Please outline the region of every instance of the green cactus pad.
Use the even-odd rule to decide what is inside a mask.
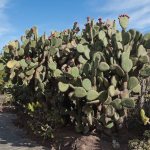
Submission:
[[[118,31],[117,30],[116,34],[115,38],[116,36],[116,41],[118,42],[122,42],[122,37],[121,32]]]
[[[84,53],[85,49],[84,45],[80,44],[78,44],[77,47],[77,51],[80,53]]]
[[[88,60],[84,58],[83,55],[81,55],[78,57],[78,61],[82,64],[85,64],[87,61]]]
[[[122,32],[123,45],[124,44],[125,45],[129,43],[131,39],[131,35],[130,32]]]
[[[111,102],[111,105],[117,110],[121,110],[122,108],[121,101],[122,100],[118,98],[114,100]]]
[[[19,62],[22,68],[26,68],[28,65],[25,60],[26,59],[21,59]]]
[[[117,85],[118,81],[118,77],[119,76],[115,75],[114,76],[113,75],[111,79],[111,83],[115,88]]]
[[[138,62],[138,58],[136,57],[131,57],[132,63],[133,61],[133,66],[136,66]]]
[[[99,97],[99,93],[97,91],[93,90],[89,90],[86,97],[87,101],[92,101]]]
[[[26,71],[26,75],[28,75],[29,76],[34,74],[35,70],[34,69],[30,69],[32,70]]]
[[[141,93],[141,85],[139,84],[131,90],[135,93]]]
[[[103,45],[106,47],[108,45],[108,41],[106,37],[104,37],[103,41]]]
[[[76,78],[79,76],[79,69],[76,67],[72,67],[70,72],[73,77]]]
[[[49,50],[51,56],[53,56],[57,53],[59,49],[54,47],[51,47]]]
[[[99,70],[102,71],[108,71],[110,69],[109,65],[105,62],[100,62],[99,66]]]
[[[118,50],[123,50],[123,46],[121,42],[117,42],[116,45]]]
[[[121,59],[121,67],[122,67],[124,71],[128,73],[132,68],[133,67],[133,63],[131,59],[129,59],[129,53],[127,52],[123,52]]]
[[[91,82],[90,80],[86,78],[86,80],[85,78],[82,82],[82,86],[88,91],[91,90],[92,87]]]
[[[106,33],[102,30],[101,30],[98,35],[98,38],[103,41],[104,37],[105,39]]]
[[[129,31],[131,35],[131,38],[134,39],[136,35],[136,30],[132,29],[131,29]]]
[[[14,68],[17,62],[16,60],[11,60],[7,62],[6,66],[11,69],[12,68]]]
[[[31,48],[35,48],[36,46],[36,41],[32,40],[31,42],[30,40],[30,46]]]
[[[54,62],[52,61],[48,63],[49,68],[54,71],[57,69],[57,64]]]
[[[129,98],[124,98],[123,100],[122,98],[121,104],[123,107],[130,108],[134,108],[135,106],[135,101],[133,99]]]
[[[69,86],[70,85],[62,82],[59,82],[58,85],[59,90],[62,92],[66,92],[68,90]]]
[[[108,97],[108,92],[106,91],[101,91],[99,94],[99,98],[98,98],[102,104],[104,102],[108,99],[109,95]]]
[[[24,49],[22,48],[20,48],[18,52],[19,57],[20,56],[23,56],[24,54]]]
[[[0,65],[0,71],[4,70],[4,66],[1,62]]]
[[[133,76],[129,78],[128,85],[128,89],[131,90],[136,87],[139,83],[138,79],[135,77]]]
[[[112,117],[114,115],[115,111],[114,107],[112,105],[108,105],[106,108],[106,111],[105,112],[108,117]]]
[[[136,43],[139,39],[140,41],[140,37],[143,35],[138,31],[136,31],[136,35],[134,40]]]
[[[57,78],[62,76],[63,72],[61,70],[57,69],[54,71],[54,77]]]
[[[147,55],[143,56],[142,55],[139,59],[140,62],[144,64],[150,62],[150,57]]]
[[[31,62],[29,66],[29,68],[36,68],[38,66],[38,62],[35,63]]]
[[[76,87],[74,93],[75,97],[80,98],[82,98],[86,96],[87,94],[86,90],[82,87]]]
[[[150,75],[150,65],[145,66],[147,65],[145,65],[140,71],[140,75],[144,77],[149,77]]]
[[[124,16],[120,16],[119,19],[120,26],[121,26],[123,30],[126,30],[127,26],[128,26],[129,18],[125,16],[123,17]]]
[[[123,77],[125,74],[123,70],[119,65],[115,64],[111,66],[111,69],[115,71],[116,71],[117,74],[121,77]]]
[[[62,44],[62,39],[54,37],[51,39],[51,46],[55,46],[56,48],[61,46]]]
[[[128,52],[123,52],[121,58],[122,61],[125,61],[129,59],[130,53]]]
[[[121,65],[124,71],[128,73],[132,68],[133,67],[133,63],[131,59],[127,59],[127,60],[122,61]]]
[[[108,92],[111,97],[112,97],[116,95],[116,91],[114,86],[112,84],[110,87],[109,85]]]
[[[144,45],[140,45],[138,48],[137,53],[137,57],[143,56],[147,55],[146,49],[142,46]]]
[[[90,50],[87,48],[85,48],[84,55],[89,61],[90,58]]]

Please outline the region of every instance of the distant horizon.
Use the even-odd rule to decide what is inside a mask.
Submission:
[[[72,27],[74,22],[78,22],[80,29],[83,29],[84,25],[86,21],[86,17],[89,16],[96,21],[100,16],[105,21],[108,19],[112,20],[116,20],[118,23],[118,16],[122,14],[127,14],[130,16],[129,27],[130,28],[138,30],[143,33],[147,33],[150,32],[150,0],[142,0],[142,4],[140,0],[125,1],[119,0],[112,0],[110,3],[110,0],[83,0],[82,2],[78,0],[74,1],[69,0],[63,1],[59,0],[51,1],[47,0],[43,1],[38,1],[34,0],[30,1],[24,0],[0,0],[0,18],[1,22],[0,27],[0,51],[2,50],[3,46],[12,40],[19,40],[21,35],[24,35],[25,30],[30,28],[33,26],[37,26],[41,36],[45,31],[47,36],[52,31],[62,31]]]

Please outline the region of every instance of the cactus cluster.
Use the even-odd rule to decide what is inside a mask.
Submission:
[[[21,37],[21,42],[17,41],[10,41],[3,49],[3,55],[0,61],[0,70],[4,69],[7,75],[5,80],[7,89],[11,84],[12,93],[17,101],[21,101],[23,103],[32,102],[36,97],[40,102],[42,97],[51,109],[60,109],[60,115],[64,114],[69,116],[71,121],[73,117],[73,121],[78,132],[86,132],[88,131],[97,124],[106,128],[111,128],[118,124],[122,123],[128,109],[134,108],[137,100],[133,95],[141,93],[141,86],[139,81],[139,77],[146,77],[150,75],[149,57],[146,50],[150,49],[150,34],[142,35],[140,32],[133,29],[127,30],[129,19],[130,18],[126,15],[119,16],[119,21],[122,31],[117,30],[115,20],[113,21],[108,20],[102,23],[102,19],[95,23],[93,19],[87,18],[87,22],[81,33],[76,21],[72,29],[68,29],[62,32],[52,32],[48,38],[45,34],[39,37],[36,26],[26,31],[25,35]],[[25,93],[29,93],[30,97],[27,98]]]

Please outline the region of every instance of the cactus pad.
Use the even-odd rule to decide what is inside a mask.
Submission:
[[[80,53],[84,53],[85,49],[85,48],[82,44],[78,44],[77,47],[77,51]]]
[[[75,97],[80,98],[82,98],[86,96],[87,94],[86,90],[82,87],[76,87],[74,93]]]
[[[140,45],[138,48],[137,53],[137,57],[148,55],[147,54],[146,50],[143,45]]]
[[[72,67],[70,72],[73,77],[76,78],[79,76],[79,69],[76,67]]]
[[[131,90],[135,93],[141,93],[141,85],[139,84]]]
[[[129,17],[125,15],[121,15],[120,17],[119,15],[119,20],[120,26],[121,26],[123,30],[127,30],[126,29],[128,25],[129,19]]]
[[[16,60],[9,60],[11,61],[7,62],[7,67],[11,69],[12,68],[14,68],[17,62]]]
[[[90,80],[86,78],[86,80],[85,78],[82,82],[82,86],[88,91],[91,90],[92,87],[91,82]]]
[[[101,30],[98,35],[98,38],[103,41],[103,39],[104,39],[106,35],[104,31],[102,30]]]
[[[59,82],[58,85],[59,90],[62,92],[66,92],[68,90],[69,86],[70,85],[62,82]]]
[[[63,74],[61,70],[57,69],[54,71],[54,77],[56,77],[57,78],[62,76],[62,74]]]
[[[4,70],[4,66],[1,62],[0,65],[0,71]]]
[[[133,99],[129,98],[124,98],[123,100],[122,98],[121,104],[123,107],[130,108],[134,108],[135,106],[135,101]]]
[[[141,76],[145,77],[149,77],[150,75],[150,65],[147,65],[146,67],[146,65],[141,69],[140,74]]]
[[[99,65],[99,70],[102,71],[108,71],[110,69],[109,65],[105,62],[101,62]]]
[[[93,90],[89,90],[86,97],[87,101],[92,101],[98,98],[99,94],[97,91]]]
[[[123,77],[125,74],[123,70],[119,65],[115,64],[111,66],[111,69],[115,71],[116,71],[117,74],[121,77]]]
[[[56,70],[57,66],[58,65],[54,62],[52,61],[48,63],[49,68],[54,71]]]
[[[118,98],[114,100],[111,102],[111,105],[117,110],[121,110],[122,108],[121,101],[122,100]]]
[[[128,85],[128,89],[131,90],[136,87],[139,83],[138,79],[135,77],[133,76],[129,78]]]
[[[106,111],[105,112],[108,117],[112,117],[114,115],[115,111],[114,107],[112,105],[108,105],[106,108]]]

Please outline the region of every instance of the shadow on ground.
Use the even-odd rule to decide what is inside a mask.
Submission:
[[[36,142],[29,140],[31,139],[26,138],[26,135],[24,131],[14,126],[13,121],[16,117],[15,114],[7,113],[0,113],[0,150],[20,150],[18,149],[25,150],[48,150],[48,148],[46,148],[37,144]]]

